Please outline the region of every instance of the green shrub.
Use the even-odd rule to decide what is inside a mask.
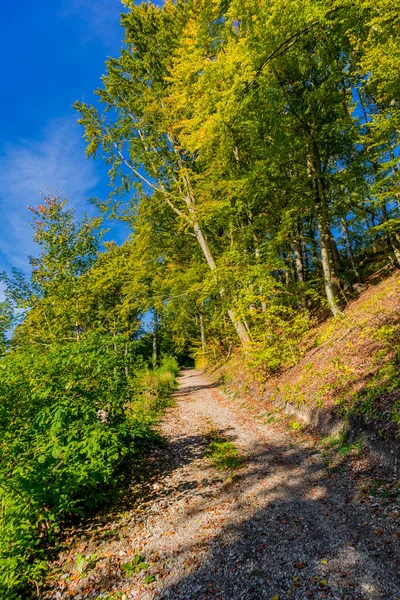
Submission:
[[[151,426],[175,385],[175,379],[166,362],[158,372],[149,374],[143,370],[143,364],[127,366],[124,340],[93,335],[74,344],[53,346],[48,350],[39,350],[35,347],[9,353],[0,363],[0,598],[18,597],[19,590],[40,578],[45,569],[46,546],[55,539],[64,518],[82,514],[103,502],[107,494],[107,487],[118,482],[118,466],[130,454],[137,452],[155,436]]]
[[[161,360],[161,362],[160,366],[158,370],[159,373],[171,373],[175,376],[177,376],[178,375],[180,370],[177,359],[173,356],[168,355],[164,355]]]

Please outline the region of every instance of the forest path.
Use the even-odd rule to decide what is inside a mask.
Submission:
[[[160,426],[161,433],[168,439],[168,448],[154,451],[150,459],[153,476],[137,490],[138,504],[105,524],[105,530],[114,532],[114,537],[107,537],[94,548],[103,556],[98,568],[79,583],[75,598],[114,598],[192,600],[276,600],[318,598],[349,600],[373,599],[400,600],[399,550],[400,534],[394,530],[393,519],[383,519],[378,509],[353,499],[352,480],[347,474],[328,475],[323,457],[310,443],[272,426],[258,424],[252,415],[230,400],[203,374],[194,370],[186,370],[181,374],[174,404],[167,412]],[[230,438],[246,460],[233,477],[214,469],[205,455],[207,447],[207,432],[216,428]],[[150,564],[149,570],[127,577],[122,565],[131,562],[138,553]],[[154,575],[155,581],[147,585],[143,582],[146,574]],[[49,597],[70,597],[59,592]],[[121,595],[110,595],[117,589]]]

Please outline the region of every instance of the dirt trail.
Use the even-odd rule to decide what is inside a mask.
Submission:
[[[399,548],[400,536],[391,519],[383,519],[380,510],[352,499],[352,481],[347,475],[328,476],[322,455],[305,442],[297,442],[289,432],[283,432],[269,425],[259,425],[252,416],[232,403],[200,372],[189,370],[180,377],[175,405],[167,411],[160,429],[169,442],[168,448],[154,452],[150,460],[155,475],[137,491],[137,496],[146,495],[122,515],[116,515],[104,528],[115,532],[115,537],[102,539],[95,549],[103,557],[95,570],[78,584],[74,598],[111,598],[111,591],[119,590],[127,598],[146,600],[158,598],[197,600],[319,599],[352,600],[371,599],[400,600]],[[214,426],[230,437],[247,460],[233,479],[211,467],[204,455],[206,448],[205,435]],[[144,572],[126,579],[120,565],[130,562],[137,552],[144,557],[156,581],[144,586]],[[72,597],[53,591],[52,598]],[[93,550],[89,544],[84,551]]]

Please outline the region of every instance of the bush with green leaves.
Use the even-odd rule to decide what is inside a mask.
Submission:
[[[161,360],[161,363],[159,368],[159,372],[162,373],[170,373],[176,376],[179,374],[180,368],[177,359],[173,356],[168,355],[164,355]]]
[[[104,501],[109,487],[118,481],[118,469],[125,457],[141,450],[156,435],[151,429],[157,414],[174,387],[174,376],[166,364],[157,372],[148,374],[140,360],[127,368],[124,338],[92,334],[76,343],[53,345],[46,350],[31,346],[15,350],[6,355],[0,364],[0,597],[9,598],[18,597],[19,590],[40,578],[45,568],[46,546],[59,530],[62,520],[92,509]],[[148,389],[150,377],[152,382],[151,395]]]

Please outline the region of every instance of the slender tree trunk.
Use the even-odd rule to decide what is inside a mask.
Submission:
[[[280,249],[279,254],[281,259],[285,266],[284,267],[280,272],[281,272],[281,282],[287,287],[289,287],[290,282],[289,261],[286,251]]]
[[[255,258],[257,263],[261,262],[260,261],[260,251],[258,241],[255,234],[254,236],[253,234],[253,238],[255,250]],[[267,308],[265,301],[263,301],[263,290],[260,286],[259,291],[259,292],[261,300],[261,308],[262,312],[266,312]]]
[[[398,246],[397,241],[396,235],[388,230],[386,234],[388,244],[391,248],[396,262],[400,266],[400,251]],[[382,215],[385,222],[389,222],[389,217],[386,206],[386,203],[383,203],[382,210]]]
[[[217,267],[209,246],[200,226],[195,220],[193,223],[193,229],[197,240],[202,250],[211,271],[216,271]],[[243,346],[245,346],[249,344],[251,340],[248,332],[242,319],[238,318],[232,309],[228,309],[228,314],[239,338]],[[224,297],[225,293],[223,289],[220,289],[219,292],[222,298]],[[194,207],[189,209],[193,215]]]
[[[310,271],[310,262],[311,256],[309,257],[308,249],[306,244],[304,244],[302,257],[303,255],[303,265],[304,281],[307,281]],[[311,255],[311,250],[310,253]]]
[[[339,251],[335,240],[332,234],[331,230],[329,230],[330,240],[331,249],[332,253],[332,259],[335,271],[337,273],[343,270],[343,266]]]
[[[186,193],[184,199],[187,206],[190,220],[197,240],[201,248],[211,271],[216,271],[216,264],[206,238],[196,218],[195,209],[196,204],[191,184],[181,155],[181,151],[173,144],[175,153],[178,159],[179,166],[181,170],[183,183]],[[251,341],[249,334],[247,331],[242,319],[238,318],[232,309],[228,309],[228,314],[239,338],[243,346],[248,345]],[[222,299],[225,295],[225,291],[222,289],[218,290]]]
[[[203,354],[207,353],[206,352],[206,342],[205,333],[204,318],[203,313],[200,313],[199,322],[200,320],[200,327],[201,341],[201,345]]]
[[[152,360],[153,370],[157,369],[158,355],[158,313],[156,309],[154,307],[154,317],[153,330],[152,351],[153,349]]]
[[[316,239],[316,230],[315,223],[311,221],[309,230],[310,242],[310,251],[312,262],[316,271],[318,271],[320,260],[319,261],[318,247]],[[309,264],[309,271],[311,267]]]
[[[292,250],[294,257],[296,278],[298,283],[302,284],[304,281],[304,275],[303,254],[301,244],[301,240],[297,237],[292,243]],[[303,294],[303,290],[300,285],[299,292],[300,296],[297,302],[299,309],[305,308],[306,304],[305,298]]]
[[[249,333],[243,321],[243,320],[237,318],[236,314],[232,309],[228,309],[228,314],[234,326],[238,336],[241,341],[243,346],[247,346],[251,341]],[[223,290],[220,291],[221,296],[223,296]]]
[[[316,144],[313,140],[310,144],[309,173],[312,180],[312,186],[316,208],[317,226],[319,234],[324,283],[325,291],[328,302],[333,315],[337,316],[341,314],[337,304],[336,295],[336,291],[333,279],[335,274],[332,258],[332,253],[331,234],[329,225],[328,208],[323,181],[323,176],[321,168],[321,162],[318,149]]]
[[[393,165],[393,169],[396,174],[398,174],[399,170],[399,169],[395,161],[395,157],[391,146],[389,146],[389,151],[390,157],[394,164]],[[395,192],[395,196],[398,209],[399,207],[400,209],[400,192],[396,191],[398,192]],[[398,190],[398,182],[396,182],[396,187]]]
[[[303,256],[300,239],[296,238],[292,244],[292,250],[295,260],[295,266],[297,281],[300,282],[304,282],[304,273]]]
[[[195,199],[189,178],[184,163],[181,152],[172,136],[168,136],[170,143],[177,158],[185,191],[184,195],[182,189],[180,189],[188,209],[189,217],[182,212],[171,200],[167,191],[163,183],[159,181],[159,186],[157,187],[150,182],[132,165],[124,158],[121,152],[117,148],[117,152],[128,168],[132,170],[136,176],[152,188],[160,190],[168,206],[180,217],[184,219],[192,225],[197,240],[203,252],[211,271],[216,271],[216,264],[206,239],[196,219],[195,210]],[[231,308],[228,313],[243,347],[252,341],[241,319],[237,318],[234,311]],[[143,132],[139,130],[138,133],[143,142],[145,148],[148,148]],[[156,166],[153,165],[154,177],[157,178],[158,171]],[[224,291],[222,288],[219,293],[224,298]],[[178,183],[178,190],[180,186],[177,178],[174,178],[176,183]]]
[[[358,282],[360,282],[360,277],[356,267],[353,253],[352,246],[346,215],[343,215],[341,222],[342,233],[344,238],[346,255],[350,261],[354,275],[355,275]]]
[[[340,312],[337,306],[335,290],[332,279],[332,268],[330,254],[330,234],[325,207],[320,205],[321,206],[317,206],[317,223],[320,241],[320,246],[324,279],[325,292],[329,305],[334,316],[338,316]]]

